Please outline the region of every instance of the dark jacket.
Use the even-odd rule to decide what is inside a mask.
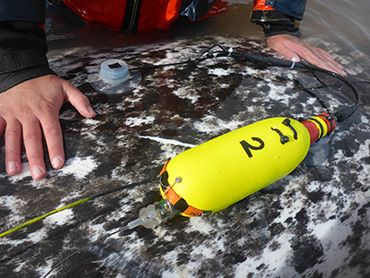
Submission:
[[[42,24],[44,23],[45,15],[45,0],[20,0],[14,1],[4,0],[0,0],[0,92],[8,89],[24,81],[40,76],[53,73],[49,68],[48,62],[46,58],[47,46]]]
[[[47,47],[43,26],[45,19],[45,14],[46,0],[19,0],[15,1],[5,0],[0,0],[0,92],[4,91],[22,82],[30,79],[48,74],[53,74],[49,67],[46,57]],[[271,28],[271,25],[263,25],[266,34],[274,34],[279,33],[294,32],[291,24],[295,19],[301,20],[303,16],[306,0],[265,0],[265,4],[272,7],[283,16],[287,16],[290,22],[288,28],[285,20],[282,25],[279,22],[276,28]],[[198,12],[203,14],[204,6],[199,5],[203,1],[195,0],[183,0],[182,13],[188,16],[196,14],[198,8],[203,10]],[[208,6],[215,1],[209,0],[207,3]]]

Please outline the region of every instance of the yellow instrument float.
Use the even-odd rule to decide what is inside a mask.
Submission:
[[[160,191],[164,199],[142,208],[139,213],[139,217],[129,222],[120,230],[131,229],[141,225],[147,228],[152,228],[180,213],[184,216],[198,216],[206,212],[216,212],[225,208],[280,179],[295,169],[303,160],[307,154],[311,143],[315,142],[332,132],[336,126],[334,118],[328,114],[322,114],[300,121],[290,118],[283,117],[269,118],[249,125],[220,136],[186,151],[167,161],[160,174]],[[0,234],[1,238],[41,220],[53,214],[115,191],[100,193],[77,201],[39,216]]]
[[[163,198],[184,216],[198,216],[206,212],[217,212],[235,203],[253,193],[275,182],[293,171],[303,160],[307,154],[311,144],[330,133],[335,127],[335,120],[327,114],[323,114],[301,121],[290,118],[282,117],[269,118],[251,124],[215,138],[179,154],[165,164],[160,174],[160,190]]]

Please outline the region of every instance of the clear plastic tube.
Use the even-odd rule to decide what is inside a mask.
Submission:
[[[136,219],[128,223],[126,227],[129,229],[132,229],[140,225],[146,228],[151,229],[168,220],[179,214],[179,212],[170,204],[168,200],[162,200],[152,204],[148,205],[148,206],[141,209],[139,213],[139,218]]]

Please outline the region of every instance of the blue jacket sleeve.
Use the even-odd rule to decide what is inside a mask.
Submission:
[[[275,9],[280,12],[284,14],[292,17],[298,20],[302,20],[303,18],[304,13],[306,5],[306,0],[267,0],[265,4],[272,7]]]

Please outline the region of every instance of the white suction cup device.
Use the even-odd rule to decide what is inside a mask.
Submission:
[[[90,83],[95,89],[101,92],[108,94],[118,94],[127,92],[132,90],[139,85],[141,80],[141,76],[139,71],[134,71],[130,72],[128,64],[122,60],[118,59],[108,59],[101,63],[100,68],[99,74],[95,76],[94,81]]]
[[[100,66],[100,79],[107,83],[117,85],[122,83],[126,81],[129,77],[129,71],[127,63],[126,64],[123,60],[115,59],[111,59],[104,61]]]

